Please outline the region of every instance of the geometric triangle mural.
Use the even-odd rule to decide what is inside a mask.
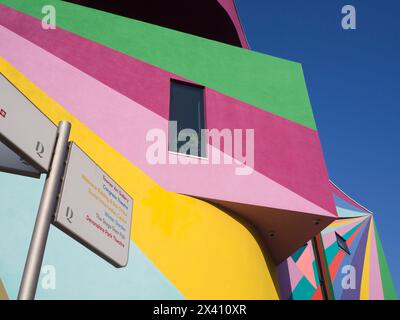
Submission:
[[[374,221],[373,215],[366,210],[354,207],[353,200],[346,202],[342,198],[348,197],[342,192],[340,200],[334,201],[342,208],[352,208],[352,212],[356,212],[353,217],[349,215],[333,222],[321,232],[324,246],[324,251],[335,300],[381,300],[386,299],[394,301],[397,297]],[[311,258],[305,247],[301,247],[289,260],[295,260],[296,264],[288,265],[287,260],[277,268],[280,273],[298,274],[295,285],[281,280],[281,293],[286,294],[281,298],[292,299],[322,299],[321,287],[312,286],[314,279],[319,279],[313,253]],[[315,278],[310,280],[310,270],[314,267]],[[301,263],[303,267],[299,268],[298,264],[302,259],[304,254],[305,258]],[[302,275],[298,276],[299,270]]]

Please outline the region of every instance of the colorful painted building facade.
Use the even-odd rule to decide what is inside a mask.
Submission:
[[[44,0],[0,0],[0,73],[55,123],[65,119],[72,123],[71,139],[131,195],[134,200],[130,258],[127,268],[115,269],[54,227],[51,231],[44,263],[57,271],[57,287],[38,286],[37,298],[47,299],[92,298],[129,299],[307,299],[395,299],[396,296],[372,214],[341,191],[329,179],[301,65],[297,63],[250,51],[233,0],[199,1],[186,8],[181,1],[165,1],[161,7],[129,4],[123,1],[117,6],[108,1],[100,2]],[[0,243],[0,278],[9,297],[16,297],[43,182],[2,174],[0,181],[2,192],[0,225],[8,225],[4,232],[8,242]],[[203,148],[196,155],[183,153],[171,143],[172,121],[177,123],[177,130],[191,128],[196,134],[205,129],[227,134],[222,139],[199,135]],[[204,10],[213,22],[206,27],[195,18]],[[42,24],[54,10],[56,29]],[[236,137],[240,143],[230,147],[228,142]],[[211,155],[224,160],[214,164]],[[355,288],[350,277],[355,272]],[[8,243],[19,243],[18,249]]]

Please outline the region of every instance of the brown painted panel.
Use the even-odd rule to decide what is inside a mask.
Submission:
[[[8,300],[9,298],[6,291],[1,279],[0,280],[0,300]]]

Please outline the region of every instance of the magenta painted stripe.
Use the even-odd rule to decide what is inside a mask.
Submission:
[[[243,128],[255,128],[255,169],[259,172],[321,207],[336,215],[336,210],[330,190],[328,176],[318,136],[315,131],[285,119],[223,95],[210,89],[206,89],[206,118],[208,128]],[[0,12],[0,20],[3,25],[86,73],[166,119],[169,111],[169,87],[170,79],[179,77],[160,69],[68,32],[60,29],[49,31],[41,29],[38,20],[3,6]]]
[[[167,121],[139,104],[118,93],[91,77],[8,30],[0,26],[0,42],[5,45],[0,46],[0,54],[35,83],[52,98],[66,108],[69,112],[80,120],[103,139],[162,186],[171,191],[210,198],[311,213],[332,216],[329,212],[302,198],[293,192],[255,171],[249,176],[235,176],[235,165],[149,165],[145,156],[147,148],[146,135],[149,129],[158,128],[167,131]],[[251,188],[240,188],[244,185],[251,186]]]
[[[333,200],[331,189],[321,146],[317,132],[283,119],[272,114],[250,106],[245,103],[211,90],[207,90],[207,104],[213,107],[207,108],[207,127],[221,129],[228,127],[238,129],[255,129],[255,169],[323,208],[336,215],[336,207]]]
[[[370,272],[369,277],[370,275],[369,290],[369,299],[374,300],[384,300],[384,296],[383,291],[379,263],[377,252],[376,238],[374,224],[375,222],[372,218],[372,230],[370,244]]]
[[[164,118],[168,118],[169,88],[169,82],[172,74],[114,50],[59,28],[49,31],[42,28],[39,20],[0,4],[0,24],[25,38],[100,81],[156,113]]]
[[[314,255],[311,243],[307,243],[307,246],[303,253],[299,258],[296,263],[297,266],[302,273],[303,275],[314,287],[316,289],[317,286],[314,271],[312,264],[314,260]]]

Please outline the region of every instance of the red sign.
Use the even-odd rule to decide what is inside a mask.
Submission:
[[[0,117],[1,117],[5,118],[6,116],[6,111],[4,109],[0,108]]]

